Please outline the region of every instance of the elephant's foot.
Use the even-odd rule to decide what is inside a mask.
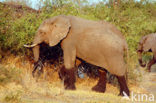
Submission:
[[[100,77],[98,82],[97,85],[92,88],[93,91],[100,92],[104,93],[106,89],[106,72],[102,71],[100,71]]]
[[[149,72],[151,72],[151,70],[149,69],[146,70]]]
[[[146,69],[147,72],[151,72],[151,66],[155,63],[151,64],[149,63],[147,67],[147,71]]]
[[[101,86],[97,84],[97,85],[92,88],[93,91],[104,93],[106,88],[107,87]]]
[[[75,69],[74,68],[70,69],[66,69],[64,66],[60,69],[59,74],[59,76],[61,80],[64,80],[63,83],[64,81],[64,85],[65,89],[71,90],[75,90],[76,89],[75,84],[76,80],[75,73]]]
[[[108,76],[109,74],[108,79],[108,81],[106,81],[110,84],[114,84],[113,83],[115,79],[115,76],[109,73]]]
[[[153,56],[153,59],[148,63],[147,67],[147,71],[150,72],[151,72],[151,68],[153,64],[154,65],[156,62],[155,58]]]
[[[67,84],[66,86],[65,84],[65,89],[68,90],[75,90],[76,89],[75,84]]]
[[[125,94],[126,92],[127,96],[130,96],[129,90],[124,76],[117,76],[118,81],[120,86],[120,91],[119,96],[124,96],[124,92]]]

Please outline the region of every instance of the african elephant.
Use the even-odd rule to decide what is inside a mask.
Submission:
[[[148,52],[148,51],[153,53],[154,55],[151,61],[148,63],[147,68],[149,72],[151,71],[151,67],[155,62],[156,64],[156,33],[152,34],[150,34],[142,37],[138,45],[138,49],[137,49],[139,64],[143,67],[147,66],[146,65],[146,64],[142,62],[142,53],[144,52]]]
[[[129,94],[129,90],[126,81],[125,76],[124,76],[126,72],[126,65],[124,59],[124,55],[127,50],[127,45],[126,41],[119,30],[115,27],[107,23],[101,23],[97,21],[93,21],[80,18],[79,17],[71,16],[60,15],[46,20],[41,24],[36,34],[32,45],[25,45],[25,47],[33,47],[34,56],[34,60],[38,62],[39,56],[39,48],[40,48],[39,44],[43,42],[47,43],[50,46],[54,46],[59,43],[61,42],[61,47],[63,50],[64,66],[60,69],[59,74],[60,78],[65,81],[64,82],[65,89],[69,89],[72,90],[76,89],[75,85],[76,79],[74,72],[75,72],[75,63],[76,57],[77,57],[91,64],[104,68],[112,74],[113,74],[117,77],[120,87],[120,94],[118,95],[123,95],[124,91],[128,96]],[[106,72],[101,70],[99,80],[96,86],[95,86],[91,89],[98,92],[105,92],[106,86]]]

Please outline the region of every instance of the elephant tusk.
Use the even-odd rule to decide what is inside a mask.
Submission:
[[[34,44],[30,45],[24,45],[24,47],[31,48],[37,45],[38,44]]]

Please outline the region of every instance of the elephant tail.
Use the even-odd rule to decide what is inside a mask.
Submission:
[[[128,62],[130,61],[129,57],[128,44],[126,42],[126,45],[124,47],[124,57],[126,65],[126,70],[125,77],[127,82],[128,80],[128,71],[129,73],[128,69],[129,65],[128,66],[129,63]]]

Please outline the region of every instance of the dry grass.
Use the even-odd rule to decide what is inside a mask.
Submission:
[[[3,61],[2,62],[3,65],[0,66],[4,66],[7,68],[16,68],[16,70],[21,70],[20,75],[16,78],[19,79],[20,77],[20,81],[12,81],[8,83],[3,86],[0,86],[0,102],[5,103],[131,103],[131,101],[123,100],[121,97],[117,96],[119,92],[119,91],[118,87],[112,86],[114,85],[107,84],[107,88],[106,93],[98,93],[91,91],[91,89],[97,82],[97,80],[88,78],[82,79],[77,79],[76,85],[77,89],[78,90],[72,91],[70,91],[64,90],[63,85],[58,77],[58,76],[57,72],[52,69],[47,67],[46,70],[48,70],[48,77],[46,71],[42,76],[42,77],[36,80],[36,79],[32,77],[31,73],[33,65],[28,61],[24,59],[21,59],[21,57],[10,56]],[[131,91],[138,92],[146,92],[145,90],[133,85],[129,85]]]

